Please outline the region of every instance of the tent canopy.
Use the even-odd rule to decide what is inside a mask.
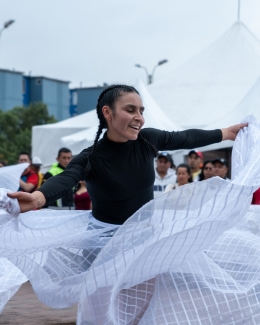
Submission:
[[[250,90],[260,75],[260,42],[247,28],[243,23],[238,21],[221,37],[214,43],[178,68],[163,79],[149,86],[149,90],[152,96],[164,110],[165,114],[178,124],[185,128],[203,128],[217,120],[234,109],[241,101]],[[244,116],[249,115],[245,111]]]
[[[93,125],[97,125],[98,121],[95,110],[73,117],[57,123],[50,124],[38,126],[34,126],[32,130],[32,157],[38,157],[42,160],[43,166],[43,171],[47,170],[55,161],[57,154],[58,150],[61,148],[60,143],[60,138],[92,127]]]

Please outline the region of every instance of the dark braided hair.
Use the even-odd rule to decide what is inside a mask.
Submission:
[[[95,139],[92,148],[90,155],[88,157],[88,162],[85,171],[86,175],[90,171],[91,167],[91,163],[90,158],[93,153],[95,149],[103,129],[107,128],[107,122],[103,114],[102,109],[105,106],[109,106],[113,111],[115,102],[125,93],[130,93],[134,92],[140,95],[138,91],[134,87],[126,85],[116,84],[117,85],[112,85],[103,90],[100,95],[97,102],[96,110],[99,121],[99,124]],[[157,149],[139,133],[139,138],[149,146],[153,153],[154,157],[156,157],[158,153]]]

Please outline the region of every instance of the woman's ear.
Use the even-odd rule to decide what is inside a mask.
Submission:
[[[112,113],[110,108],[108,107],[110,106],[104,106],[102,107],[102,111],[104,118],[107,120],[105,121],[110,121],[111,119],[111,117]]]

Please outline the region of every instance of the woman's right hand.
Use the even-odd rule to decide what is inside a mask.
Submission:
[[[38,191],[36,191],[32,193],[28,193],[19,191],[20,192],[8,193],[7,192],[8,197],[12,199],[17,199],[20,207],[20,212],[25,212],[29,211],[34,210],[43,206],[46,202],[46,200],[42,192]]]

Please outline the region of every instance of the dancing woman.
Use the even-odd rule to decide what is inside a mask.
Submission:
[[[20,211],[24,212],[41,207],[67,195],[70,190],[82,179],[86,180],[93,207],[91,221],[93,225],[115,229],[117,225],[121,225],[139,209],[153,198],[154,170],[154,159],[157,155],[158,150],[190,149],[207,145],[225,140],[234,140],[239,130],[248,124],[239,124],[227,128],[208,131],[194,129],[177,132],[168,132],[150,128],[142,129],[144,122],[144,109],[141,97],[136,89],[130,86],[122,85],[114,85],[105,89],[99,97],[96,109],[99,122],[98,131],[93,146],[84,150],[72,160],[63,173],[51,178],[40,188],[32,194],[20,192],[8,194],[10,198],[18,200]],[[136,320],[132,324],[136,324],[141,319],[150,298],[148,297],[138,312],[134,311]],[[98,140],[103,129],[107,129],[102,139]]]

